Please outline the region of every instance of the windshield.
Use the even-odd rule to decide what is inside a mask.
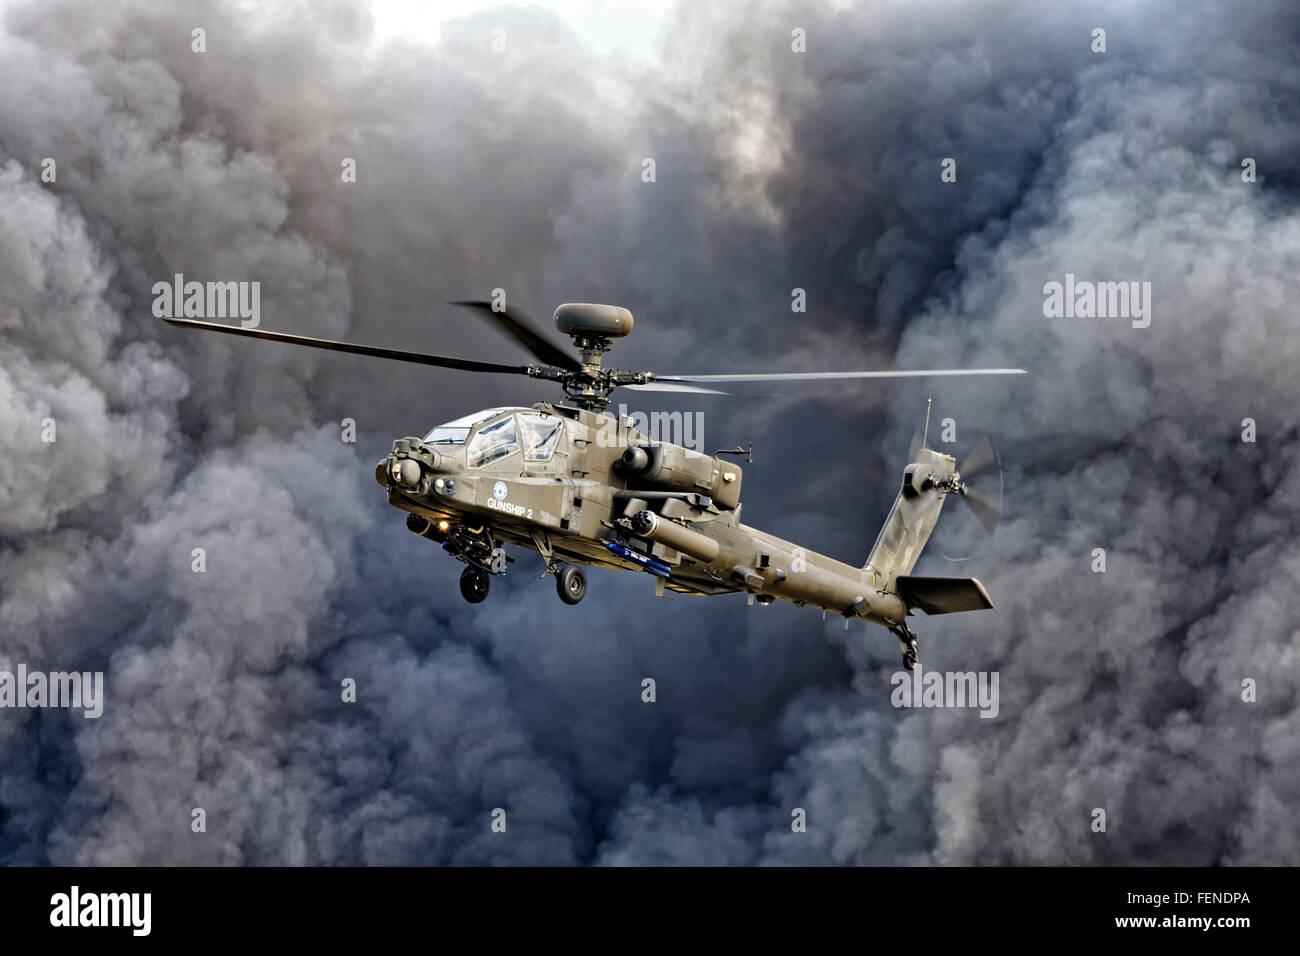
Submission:
[[[424,444],[463,444],[471,429],[467,426],[461,427],[447,426],[437,426],[424,439]]]
[[[548,415],[535,413],[520,413],[518,417],[525,457],[525,461],[546,461],[552,457],[559,439],[562,427],[560,419]]]
[[[459,445],[464,444],[474,424],[492,417],[504,411],[511,410],[505,407],[498,407],[479,411],[433,428],[423,439],[425,444],[448,444]]]
[[[468,467],[479,467],[518,451],[519,447],[514,415],[511,415],[497,422],[482,427],[477,433],[467,449]]]

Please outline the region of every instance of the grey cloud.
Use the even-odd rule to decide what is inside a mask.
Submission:
[[[661,73],[593,54],[549,11],[500,8],[451,22],[438,42],[371,45],[365,4],[283,5],[254,13],[215,0],[188,7],[61,1],[7,6],[0,52],[0,660],[107,671],[104,717],[6,711],[0,720],[0,859],[10,863],[599,863],[603,864],[1295,863],[1296,569],[1294,375],[1299,345],[1288,310],[1296,257],[1295,132],[1282,121],[1300,85],[1286,7],[974,4],[953,10],[684,5],[673,14]],[[862,366],[1025,365],[1026,381],[782,390],[702,403],[714,447],[754,439],[758,460],[746,470],[746,520],[854,562],[866,557],[928,393],[965,436],[989,428],[1000,442],[1009,494],[1005,523],[978,558],[957,567],[927,555],[928,572],[980,575],[996,599],[995,614],[918,621],[926,667],[1001,672],[1000,717],[890,707],[893,638],[787,607],[746,609],[740,600],[653,599],[646,580],[599,573],[583,606],[563,608],[526,556],[481,609],[459,601],[455,563],[404,530],[369,476],[388,440],[488,404],[535,401],[537,387],[178,332],[152,318],[150,286],[175,274],[262,281],[264,327],[498,360],[516,354],[494,333],[439,304],[499,287],[543,319],[559,300],[621,301],[638,315],[637,333],[612,354],[617,365],[683,372]],[[1153,282],[1153,325],[1043,318],[1041,285],[1065,274]],[[815,469],[809,483],[792,480],[783,448]],[[1088,53],[1088,30],[1106,25],[1111,53]],[[1242,155],[1260,160],[1260,183],[1240,183]],[[1246,414],[1261,422],[1257,446],[1237,440]],[[938,182],[942,157],[958,158],[959,184]],[[789,53],[789,29],[808,29],[809,53]],[[338,441],[342,417],[358,419],[359,445]],[[188,51],[193,25],[208,29],[209,54]],[[793,286],[809,290],[808,314],[788,311]],[[43,156],[59,159],[57,184],[38,181]],[[38,441],[44,414],[59,421],[55,446]],[[1259,704],[1239,702],[1245,676],[1260,681]],[[1087,571],[1093,547],[1108,549],[1108,573]],[[358,183],[339,182],[342,157],[358,159]],[[1087,829],[1096,806],[1108,808],[1109,834]],[[338,699],[343,676],[359,680],[357,704]],[[208,810],[208,834],[190,834],[194,806]],[[657,158],[659,182],[640,182],[642,157]],[[658,703],[640,702],[642,677],[658,680]],[[792,808],[808,810],[808,833],[790,832]],[[487,828],[494,807],[508,811],[506,835]],[[206,547],[208,571],[191,572],[191,548]],[[486,47],[500,25],[510,53]]]

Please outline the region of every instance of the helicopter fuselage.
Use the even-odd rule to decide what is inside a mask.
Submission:
[[[905,619],[917,608],[938,615],[992,608],[988,594],[975,578],[936,578],[911,575],[948,495],[957,492],[991,532],[1001,503],[969,489],[949,456],[921,445],[903,472],[902,486],[865,565],[859,569],[741,523],[741,467],[720,455],[745,453],[742,449],[708,455],[676,444],[656,442],[637,431],[626,417],[603,414],[615,388],[720,395],[711,385],[766,381],[815,381],[1024,374],[1024,369],[853,370],[669,375],[604,367],[603,355],[634,328],[632,314],[624,307],[589,303],[563,303],[554,311],[555,328],[570,338],[579,356],[567,354],[506,303],[474,300],[455,303],[473,310],[542,363],[517,366],[166,316],[172,326],[480,374],[517,375],[554,382],[564,390],[567,404],[540,403],[530,408],[495,408],[433,429],[427,436],[399,439],[374,473],[393,506],[408,512],[407,529],[436,542],[466,566],[459,581],[462,595],[473,604],[487,599],[492,575],[503,574],[511,562],[506,543],[538,551],[565,604],[579,604],[587,590],[582,565],[641,571],[656,577],[656,591],[701,595],[742,592],[763,605],[779,599],[881,624],[894,631],[907,668],[918,666],[917,640]],[[966,463],[995,460],[990,444]]]
[[[473,425],[460,442],[400,438],[375,471],[392,505],[410,513],[408,528],[439,543],[460,560],[487,573],[502,573],[507,565],[498,549],[506,543],[539,552],[550,570],[563,562],[650,573],[657,578],[657,590],[699,595],[746,592],[763,604],[779,599],[893,627],[901,623],[908,609],[883,576],[869,568],[857,568],[742,523],[739,496],[742,474],[738,463],[670,444],[656,443],[621,419],[579,408],[540,403],[530,408],[499,409]],[[529,446],[537,438],[548,447]]]

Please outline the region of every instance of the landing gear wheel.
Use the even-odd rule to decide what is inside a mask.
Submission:
[[[904,653],[902,658],[904,667],[909,670],[914,670],[918,664],[919,660],[916,650],[910,649]]]
[[[462,595],[466,601],[472,604],[479,604],[487,598],[490,588],[490,577],[487,571],[475,567],[467,567],[462,573],[460,580],[460,588]]]
[[[574,605],[578,604],[586,594],[587,586],[585,575],[581,568],[570,565],[560,570],[556,577],[557,591],[562,601],[567,604]]]

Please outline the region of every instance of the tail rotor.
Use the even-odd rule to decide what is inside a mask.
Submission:
[[[991,536],[998,526],[1003,506],[1004,492],[1003,472],[999,454],[987,434],[981,434],[957,467],[961,482],[958,492],[960,498],[970,509],[983,528],[986,536]],[[966,553],[951,554],[945,549],[940,550],[945,559],[954,562],[967,561],[974,557],[982,547],[978,547]]]

